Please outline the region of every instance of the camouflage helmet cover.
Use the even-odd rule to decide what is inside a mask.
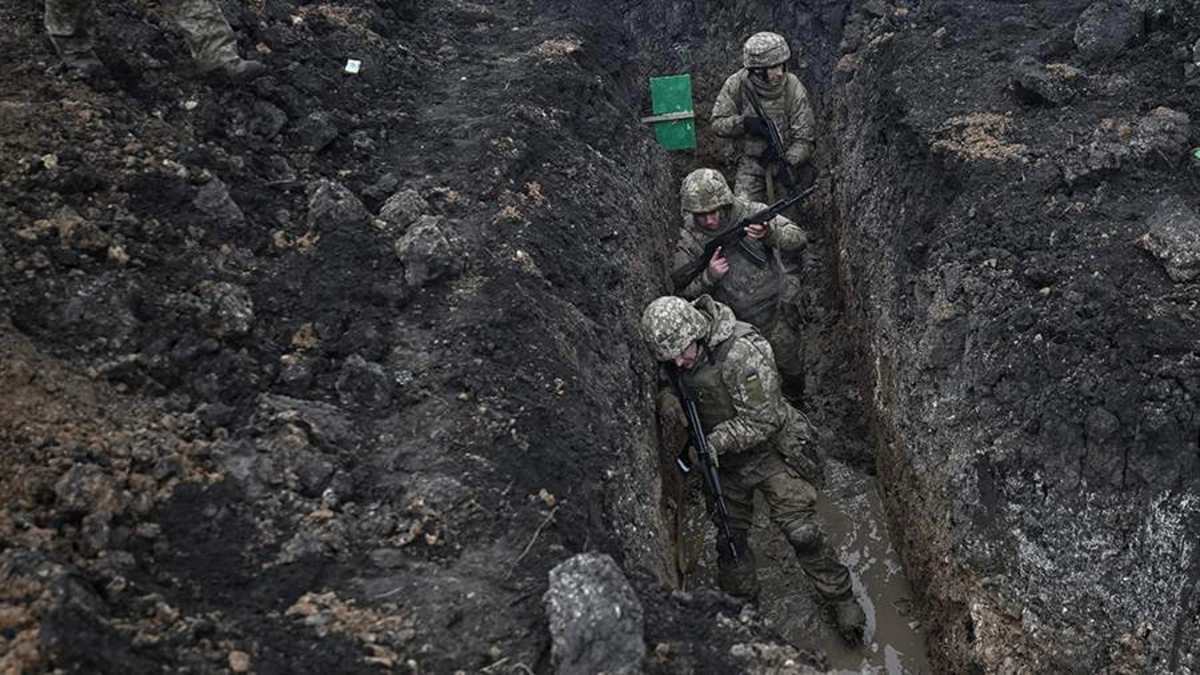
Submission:
[[[703,336],[708,329],[708,321],[703,314],[685,299],[673,296],[664,296],[653,301],[645,309],[642,318],[642,326],[643,338],[655,358],[660,361],[669,361],[680,355],[690,344]]]
[[[733,194],[721,172],[711,169],[705,168],[693,171],[684,178],[681,185],[681,208],[685,211],[692,213],[707,213],[732,204],[734,200]]]
[[[743,65],[747,68],[764,68],[783,63],[790,58],[791,53],[786,40],[781,35],[771,32],[759,32],[748,38],[743,47]]]

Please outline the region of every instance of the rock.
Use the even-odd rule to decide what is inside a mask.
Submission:
[[[256,416],[263,420],[275,420],[289,422],[297,422],[305,426],[312,441],[319,447],[326,451],[351,450],[360,442],[361,438],[352,421],[343,410],[332,404],[315,401],[311,401],[270,394],[264,394],[259,397]]]
[[[880,18],[890,16],[894,10],[890,5],[882,0],[868,0],[862,5],[861,10],[864,15],[874,18]]]
[[[97,466],[90,464],[75,464],[56,483],[54,489],[57,507],[68,513],[80,514],[95,513],[117,513],[118,506],[112,483],[112,479]]]
[[[254,103],[252,115],[242,120],[240,114],[233,124],[231,129],[233,136],[246,136],[268,140],[272,139],[280,133],[288,121],[288,115],[280,108],[265,100],[259,100]]]
[[[309,189],[307,224],[310,230],[318,232],[346,231],[360,227],[367,222],[369,215],[360,200],[350,190],[340,183],[322,179],[310,184]]]
[[[1058,106],[1068,103],[1077,96],[1086,84],[1086,78],[1082,71],[1066,64],[1058,63],[1043,65],[1029,57],[1018,62],[1014,68],[1014,88],[1018,96],[1025,102]]]
[[[199,210],[219,222],[240,227],[245,225],[245,216],[230,194],[226,185],[216,177],[200,187],[193,201],[194,206]]]
[[[213,332],[218,338],[244,336],[250,332],[255,320],[253,304],[249,291],[242,286],[226,282],[206,282],[200,286],[200,293],[210,304],[210,320]]]
[[[300,394],[306,391],[312,383],[315,360],[311,358],[288,353],[281,358],[277,382],[284,391],[290,394]]]
[[[384,200],[389,195],[395,192],[399,185],[400,179],[392,171],[384,174],[373,184],[363,190],[363,196],[376,202]]]
[[[235,673],[245,673],[250,672],[252,665],[251,658],[246,652],[236,650],[229,652],[228,659],[228,664],[231,671]]]
[[[404,189],[393,194],[385,203],[379,212],[379,216],[397,235],[402,234],[429,208],[428,203],[413,189]]]
[[[1099,0],[1088,7],[1081,15],[1074,36],[1074,41],[1083,58],[1088,61],[1103,61],[1116,56],[1142,35],[1142,16],[1125,0]]]
[[[300,491],[304,496],[316,498],[321,496],[334,472],[335,468],[333,464],[320,455],[314,452],[297,452],[291,467],[299,480]]]
[[[1152,215],[1147,220],[1148,232],[1138,240],[1139,245],[1161,261],[1171,279],[1176,282],[1189,282],[1200,276],[1200,216],[1185,202],[1176,195],[1163,200]]]
[[[336,125],[334,117],[329,111],[317,111],[311,113],[300,122],[291,133],[299,146],[309,152],[316,153],[321,151],[331,143],[339,136],[340,132]]]
[[[1190,120],[1187,114],[1164,107],[1158,107],[1132,123],[1122,119],[1107,118],[1102,121],[1081,153],[1077,153],[1067,158],[1063,165],[1063,174],[1069,183],[1094,173],[1112,171],[1134,164],[1161,161],[1162,157],[1175,157],[1187,149],[1190,130]]]
[[[57,229],[62,245],[66,247],[74,248],[87,253],[107,252],[109,244],[109,239],[95,223],[82,217],[75,210],[68,206],[64,206],[54,215],[53,226]]]
[[[108,546],[112,531],[111,526],[112,514],[107,512],[95,512],[83,518],[81,530],[82,540],[82,549],[86,554],[94,555],[104,550]]]
[[[582,675],[603,672],[615,675],[640,672],[640,665],[646,650],[642,630],[643,610],[632,588],[612,558],[606,554],[584,553],[571,558],[552,569],[549,575],[549,588],[544,597],[552,640],[551,653],[556,675]]]
[[[457,274],[463,267],[463,262],[457,248],[442,231],[443,218],[439,216],[421,216],[411,228],[395,245],[395,252],[404,264],[406,283],[413,288],[422,287],[430,282]]]
[[[362,356],[355,354],[344,361],[336,383],[336,387],[343,405],[354,406],[370,409],[381,409],[390,404],[392,397],[393,382],[380,364],[366,361]]]

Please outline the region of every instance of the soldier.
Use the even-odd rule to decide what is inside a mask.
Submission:
[[[674,289],[678,295],[691,300],[706,292],[733,310],[739,320],[752,324],[771,341],[789,397],[796,397],[804,384],[800,344],[794,331],[782,314],[783,298],[791,298],[796,292],[797,279],[785,272],[778,252],[800,250],[807,245],[807,236],[801,228],[782,216],[777,216],[766,225],[748,225],[746,238],[729,250],[718,250],[709,261],[705,270],[685,287]],[[684,220],[675,249],[673,263],[677,269],[702,254],[705,245],[710,239],[749,215],[767,207],[733,195],[723,175],[712,169],[699,169],[686,176],[681,185],[681,208]]]
[[[717,135],[728,138],[744,138],[741,158],[738,166],[734,190],[737,195],[759,202],[772,201],[776,195],[768,195],[767,183],[771,174],[780,170],[784,161],[799,169],[809,161],[815,144],[813,111],[806,89],[796,76],[786,71],[786,62],[792,55],[785,39],[776,33],[762,32],[753,35],[743,44],[743,68],[727,78],[717,98],[711,116],[711,125]],[[786,149],[786,157],[774,157],[769,151],[766,126],[756,115],[746,97],[748,87],[757,93],[765,113],[776,123]]]
[[[183,30],[186,43],[201,72],[223,78],[238,80],[250,80],[265,73],[267,67],[259,61],[242,59],[237,53],[235,35],[214,0],[167,0],[164,5],[173,21]],[[107,78],[107,71],[95,53],[93,41],[93,0],[45,0],[44,24],[48,35],[68,71],[90,81],[101,81]]]
[[[731,309],[704,295],[692,302],[673,296],[659,297],[646,308],[642,317],[643,337],[655,358],[678,368],[685,385],[693,392],[712,453],[719,458],[719,477],[725,493],[730,535],[739,558],[734,559],[723,531],[718,533],[718,584],[731,595],[754,599],[758,593],[755,562],[746,541],[753,517],[754,491],[762,493],[771,519],[785,534],[805,573],[830,612],[840,636],[852,645],[862,640],[865,617],[851,590],[849,570],[838,562],[815,516],[817,492],[812,483],[819,477],[819,469],[806,450],[813,433],[801,416],[781,396],[771,345],[750,325],[736,320]],[[662,410],[669,417],[670,398]]]

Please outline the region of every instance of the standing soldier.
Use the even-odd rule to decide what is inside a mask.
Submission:
[[[201,72],[233,80],[250,80],[265,73],[267,67],[259,61],[242,59],[237,52],[234,32],[213,0],[167,0],[164,5],[171,19],[182,29],[187,45]],[[94,0],[45,0],[44,24],[48,35],[68,71],[91,81],[107,79],[107,70],[94,52],[93,25]]]
[[[707,292],[719,302],[730,307],[738,319],[752,325],[771,341],[789,398],[803,389],[803,371],[800,345],[793,328],[782,315],[783,298],[795,294],[795,279],[785,273],[779,252],[799,250],[807,245],[807,234],[784,216],[777,216],[767,224],[746,226],[746,237],[728,250],[718,249],[702,272],[687,284],[674,289],[677,295],[691,300]],[[679,269],[702,254],[708,241],[742,219],[768,207],[733,195],[721,173],[713,169],[699,169],[686,176],[681,185],[680,197],[684,220],[675,249],[673,265]]]
[[[682,382],[693,395],[711,454],[719,459],[718,471],[727,507],[728,537],[718,523],[718,584],[731,595],[754,599],[759,594],[754,559],[746,541],[752,523],[755,490],[763,495],[771,521],[783,531],[807,576],[822,599],[843,639],[854,645],[862,640],[865,616],[853,594],[848,569],[837,561],[815,514],[817,492],[812,483],[820,471],[805,449],[812,433],[801,417],[782,397],[772,351],[768,342],[750,325],[736,320],[731,310],[705,294],[693,302],[672,296],[660,297],[648,305],[642,316],[643,338],[656,359],[678,369]]]
[[[743,50],[743,67],[726,80],[715,102],[711,117],[711,125],[717,135],[732,139],[743,138],[742,155],[738,166],[734,191],[738,195],[757,202],[773,201],[775,195],[769,195],[768,182],[785,170],[784,162],[798,169],[809,161],[815,145],[814,114],[806,89],[794,74],[787,72],[786,63],[791,54],[786,40],[775,32],[761,32],[753,35],[745,42]],[[756,93],[764,112],[778,127],[785,149],[785,157],[777,157],[769,150],[767,125],[754,112],[747,93],[751,89]]]

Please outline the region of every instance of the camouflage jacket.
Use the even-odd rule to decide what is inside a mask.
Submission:
[[[723,466],[742,464],[750,460],[749,456],[776,450],[783,451],[784,435],[794,433],[798,414],[782,397],[779,378],[770,344],[752,326],[736,320],[731,309],[706,296],[701,296],[692,304],[711,321],[704,340],[708,350],[691,370],[682,372],[684,382],[696,398],[698,410],[712,450],[720,456]]]
[[[792,164],[801,164],[808,161],[815,146],[815,128],[814,113],[805,87],[793,73],[787,73],[778,93],[771,95],[750,82],[747,69],[742,68],[726,80],[718,95],[711,114],[711,125],[716,135],[728,138],[743,138],[743,166],[752,173],[763,175],[765,168],[757,161],[769,147],[766,140],[746,135],[743,128],[743,118],[755,114],[744,93],[745,86],[754,86],[765,112],[777,125],[786,147],[786,160]]]
[[[777,215],[771,222],[767,236],[760,241],[745,237],[741,244],[723,252],[730,264],[729,271],[719,280],[713,281],[706,269],[685,288],[675,289],[677,295],[689,299],[694,299],[706,293],[733,310],[735,316],[764,332],[771,331],[777,316],[785,274],[778,252],[802,248],[807,242],[807,236],[801,228],[786,218]],[[747,216],[767,207],[735,196],[733,204],[722,210],[721,224],[712,232],[695,227],[690,213],[683,213],[684,220],[673,256],[675,269],[701,256],[705,245],[710,239]],[[768,261],[763,268],[755,263],[754,256]]]

